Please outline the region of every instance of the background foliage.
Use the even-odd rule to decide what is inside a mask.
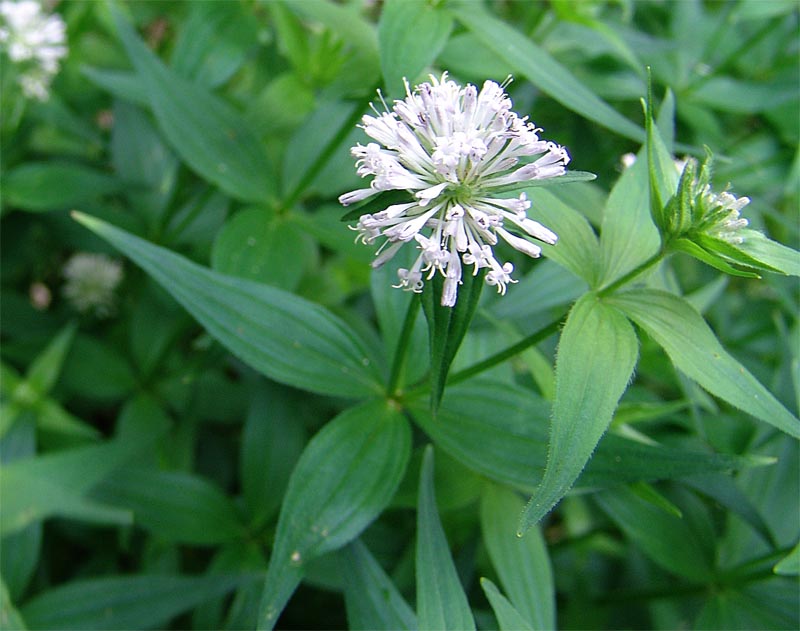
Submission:
[[[689,256],[674,254],[631,291],[598,299],[597,293],[648,257],[659,243],[649,209],[647,156],[626,170],[619,159],[645,142],[646,67],[651,67],[658,114],[659,187],[675,186],[670,155],[716,153],[715,187],[751,197],[750,224],[784,245],[798,247],[799,142],[798,9],[794,0],[470,2],[329,3],[322,0],[105,3],[71,0],[55,7],[67,22],[70,51],[45,103],[26,102],[5,83],[2,108],[2,376],[0,566],[3,628],[417,628],[798,628],[798,499],[798,284],[791,276],[767,273],[759,280],[724,275]],[[571,168],[597,173],[597,181],[530,190],[534,217],[559,232],[560,242],[536,262],[509,254],[522,281],[501,298],[485,291],[452,367],[439,409],[429,406],[429,337],[423,317],[401,336],[410,295],[391,288],[394,269],[369,270],[373,251],[353,242],[336,197],[360,185],[347,149],[362,137],[355,125],[380,86],[387,99],[403,95],[401,78],[422,79],[434,68],[475,84],[513,74],[513,105],[571,153]],[[127,257],[113,317],[77,313],[62,296],[64,262],[79,250]],[[570,315],[502,362],[480,363]],[[782,249],[779,268],[797,275],[798,258]],[[407,346],[406,361],[392,365],[399,338]],[[48,305],[34,299],[37,286],[53,295]]]

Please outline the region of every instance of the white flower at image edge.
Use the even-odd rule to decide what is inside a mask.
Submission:
[[[392,110],[363,116],[361,128],[375,141],[351,148],[360,177],[374,176],[369,187],[343,194],[338,201],[346,206],[388,190],[408,190],[410,201],[389,206],[377,213],[361,215],[356,227],[361,241],[368,245],[383,238],[372,267],[379,267],[391,259],[404,243],[414,241],[421,252],[410,269],[398,269],[399,287],[416,292],[439,271],[444,277],[442,306],[455,306],[464,266],[472,266],[472,275],[486,267],[485,282],[504,294],[514,266],[498,261],[492,249],[501,238],[518,251],[537,258],[542,250],[532,239],[555,245],[558,235],[526,215],[531,203],[524,194],[509,199],[496,196],[502,192],[529,182],[563,175],[570,158],[564,147],[539,138],[540,129],[511,111],[512,104],[502,85],[487,80],[480,91],[473,85],[460,86],[443,74],[440,80],[435,77],[412,90],[406,82],[407,98],[395,101]]]
[[[7,52],[9,59],[20,67],[19,82],[25,95],[43,101],[49,97],[49,85],[59,68],[59,60],[67,54],[66,39],[66,26],[59,14],[49,15],[43,12],[41,2],[34,0],[1,0],[0,5],[0,43]]]

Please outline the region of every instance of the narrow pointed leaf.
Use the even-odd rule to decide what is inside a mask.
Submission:
[[[147,92],[149,102],[160,128],[180,157],[195,171],[233,197],[249,201],[267,201],[274,193],[274,184],[270,174],[272,170],[265,150],[242,116],[229,105],[198,84],[192,83],[169,69],[148,49],[116,6],[112,4],[112,13],[118,34]]]
[[[416,573],[417,583],[417,611],[420,630],[430,630],[475,631],[475,622],[450,553],[448,543],[440,521],[434,493],[433,476],[433,448],[429,445],[425,450],[420,477],[417,523]]]
[[[411,435],[409,424],[399,411],[382,400],[373,400],[343,412],[328,424],[311,440],[300,458],[290,479],[281,510],[260,607],[259,629],[272,629],[278,617],[302,578],[304,565],[309,561],[325,553],[338,549],[356,538],[387,506],[404,474],[410,453]]]
[[[151,275],[215,337],[233,353],[259,371],[276,380],[302,389],[339,396],[361,396],[379,391],[379,377],[376,373],[376,361],[365,345],[347,325],[322,307],[290,293],[253,282],[224,275],[200,266],[164,248],[159,247],[102,221],[77,213],[76,219],[113,244]]]
[[[341,550],[338,556],[344,582],[344,593],[349,630],[382,630],[391,631],[399,629],[417,629],[416,615],[406,602],[392,581],[364,544],[360,540],[356,540]]]
[[[426,402],[418,399],[410,402],[409,406],[415,420],[437,446],[468,467],[492,480],[531,493],[541,480],[546,461],[548,429],[552,406],[535,394],[518,386],[486,380],[475,380],[448,389],[435,418]],[[679,478],[690,475],[728,471],[770,464],[775,461],[756,456],[746,457],[705,452],[700,445],[694,450],[648,445],[607,433],[577,483],[585,487],[612,486],[626,482]]]
[[[390,94],[402,94],[402,80],[406,77],[411,83],[423,69],[434,61],[446,43],[452,27],[452,16],[442,10],[441,6],[427,2],[408,2],[404,0],[390,0],[384,4],[378,27],[378,37],[381,65],[385,83]]]
[[[113,630],[166,628],[173,617],[213,597],[221,596],[242,584],[253,580],[253,575],[211,575],[203,576],[153,575],[141,574],[134,576],[110,576],[87,580],[76,580],[38,595],[26,603],[21,611],[30,629],[62,630],[81,629]]]
[[[788,554],[774,566],[773,571],[777,574],[787,576],[795,576],[800,575],[800,543],[797,543],[794,547],[789,554]]]
[[[530,624],[509,601],[505,596],[503,596],[492,581],[486,578],[481,578],[481,585],[491,605],[497,619],[500,631],[532,631],[533,627]]]
[[[576,303],[568,318],[559,343],[556,364],[556,398],[554,403],[547,463],[543,479],[526,508],[521,523],[520,531],[524,532],[536,523],[555,506],[572,486],[590,458],[598,442],[607,429],[618,401],[626,389],[638,356],[638,341],[631,325],[621,313],[601,302],[590,293]]]
[[[484,44],[507,62],[512,71],[519,72],[542,91],[569,109],[625,137],[639,141],[644,141],[644,130],[623,116],[599,98],[564,67],[530,39],[509,25],[471,3],[457,5],[454,11],[456,18],[478,37]]]
[[[538,528],[533,528],[523,537],[516,536],[519,517],[524,507],[524,502],[518,494],[508,488],[486,483],[482,494],[480,511],[483,539],[493,565],[510,600],[527,628],[543,631],[556,628],[555,619],[555,595],[552,569],[544,540]],[[492,600],[493,607],[500,620],[497,608]]]
[[[749,278],[761,278],[756,272],[738,268],[733,266],[729,261],[721,257],[716,253],[708,251],[693,241],[684,238],[680,238],[670,242],[669,249],[685,253],[695,258],[724,273],[734,276]]]
[[[761,263],[788,275],[800,276],[800,252],[770,239],[758,231],[752,230],[743,230],[741,233],[744,238],[743,242],[736,247]]]
[[[58,378],[77,329],[77,323],[73,322],[64,327],[50,342],[44,350],[34,361],[31,365],[26,376],[29,386],[41,395],[46,395],[52,388]]]
[[[34,522],[53,516],[60,516],[86,520],[117,523],[131,523],[130,512],[91,500],[86,495],[92,488],[129,460],[159,435],[155,434],[140,440],[114,440],[101,445],[78,448],[16,461],[3,466],[0,478],[0,494],[3,499],[3,509],[0,513],[0,531],[4,534],[17,531]]]
[[[639,289],[613,296],[610,301],[646,331],[667,353],[675,366],[709,392],[738,408],[796,438],[800,438],[800,421],[792,414],[740,363],[724,349],[702,317],[684,299],[663,291],[650,289]]]
[[[596,500],[625,534],[644,552],[660,565],[669,571],[694,581],[704,581],[710,578],[714,562],[713,549],[705,536],[701,527],[685,513],[681,518],[667,511],[639,495],[629,488],[618,488],[596,494]]]

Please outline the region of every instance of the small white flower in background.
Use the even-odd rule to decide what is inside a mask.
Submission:
[[[524,193],[515,198],[496,197],[503,191],[529,182],[563,175],[570,158],[564,147],[538,138],[539,129],[510,110],[512,104],[502,85],[487,80],[480,91],[473,85],[460,86],[443,74],[440,80],[435,77],[412,90],[406,82],[407,98],[395,101],[392,110],[363,116],[361,128],[375,141],[351,148],[360,177],[375,176],[368,187],[342,195],[338,201],[346,206],[388,190],[408,190],[409,202],[391,205],[377,213],[361,215],[356,227],[361,241],[368,245],[384,237],[372,267],[379,267],[392,258],[405,242],[415,241],[420,254],[410,269],[398,269],[399,287],[416,292],[439,271],[445,278],[442,300],[444,306],[454,306],[463,265],[473,266],[473,275],[487,267],[486,282],[504,294],[513,270],[511,263],[497,261],[492,248],[501,238],[519,251],[536,258],[542,251],[530,238],[554,245],[557,235],[526,215],[531,203]]]
[[[19,65],[19,82],[25,96],[43,101],[49,97],[49,85],[59,68],[59,60],[67,54],[65,23],[58,14],[50,15],[44,13],[41,2],[34,0],[1,0],[0,5],[0,48],[4,49],[11,61]]]
[[[82,313],[92,312],[99,317],[107,317],[113,313],[115,304],[115,297],[114,292],[124,276],[121,263],[102,254],[82,253],[75,253],[66,263],[63,269],[63,275],[66,280],[63,290],[63,295],[76,310]]]

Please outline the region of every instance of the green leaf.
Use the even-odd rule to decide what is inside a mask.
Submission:
[[[68,352],[77,331],[77,323],[73,322],[64,327],[48,344],[46,348],[36,358],[31,365],[26,376],[26,380],[29,386],[41,396],[47,395],[55,384],[61,371]]]
[[[17,461],[3,466],[0,478],[0,494],[3,498],[3,509],[0,515],[0,533],[5,534],[17,531],[34,522],[53,516],[58,516],[109,523],[130,523],[131,517],[129,512],[90,500],[86,495],[95,486],[157,438],[159,434],[153,434],[139,441],[117,439],[101,445],[79,448]]]
[[[26,162],[10,170],[2,177],[3,205],[9,207],[30,211],[48,211],[68,209],[76,205],[122,190],[126,183],[109,174],[77,163],[39,162]]]
[[[485,269],[475,275],[466,272],[462,278],[462,283],[458,288],[456,304],[452,307],[442,306],[441,301],[445,279],[439,273],[424,284],[421,300],[423,309],[428,323],[430,359],[431,408],[435,411],[438,407],[442,397],[450,367],[461,344],[477,307],[484,281]]]
[[[800,276],[800,252],[772,240],[755,230],[743,230],[739,233],[744,237],[744,242],[735,246],[760,262],[780,271],[787,275]]]
[[[162,540],[195,545],[212,545],[239,538],[244,536],[244,527],[238,517],[236,507],[228,497],[205,479],[184,472],[152,470],[136,467],[121,470],[100,484],[93,495],[105,503],[133,512],[134,523],[148,530]]]
[[[530,624],[508,600],[499,591],[493,582],[486,578],[481,578],[480,583],[491,605],[497,619],[500,631],[532,631],[533,627]]]
[[[661,290],[639,289],[613,296],[609,300],[641,327],[665,350],[676,367],[712,394],[796,438],[800,438],[800,421],[793,415],[741,364],[726,352],[704,320],[685,300]]]
[[[750,271],[738,268],[730,264],[728,260],[718,255],[703,248],[695,242],[685,238],[681,238],[672,241],[668,244],[670,249],[676,251],[683,252],[701,261],[718,270],[731,275],[748,278],[761,278],[755,271]]]
[[[361,540],[356,540],[341,550],[337,555],[344,583],[344,594],[349,630],[382,630],[391,631],[399,629],[413,630],[417,628],[416,615],[406,602],[392,581]]]
[[[327,552],[338,549],[356,538],[387,506],[404,474],[410,453],[411,435],[409,424],[396,408],[383,400],[372,400],[343,412],[328,424],[311,440],[300,458],[290,479],[279,517],[276,536],[260,606],[259,628],[271,629],[302,577],[305,564]]]
[[[279,507],[293,468],[301,453],[304,443],[304,433],[302,425],[295,420],[295,407],[299,402],[288,390],[265,381],[255,388],[244,424],[241,447],[240,468],[243,499],[253,524],[264,524]]]
[[[215,270],[230,275],[257,281],[289,291],[296,289],[314,254],[314,244],[288,219],[274,214],[263,208],[250,208],[239,212],[229,220],[217,235],[212,252],[211,264]]]
[[[601,302],[593,295],[587,294],[576,303],[569,315],[559,342],[556,363],[556,396],[553,409],[547,465],[542,481],[525,509],[519,531],[525,532],[547,514],[572,486],[590,458],[598,442],[607,429],[618,401],[626,389],[638,356],[638,341],[632,327],[622,314]]]
[[[116,6],[112,4],[112,13],[119,36],[142,82],[146,87],[149,102],[160,128],[181,158],[195,171],[233,197],[248,201],[268,201],[275,193],[272,170],[264,148],[249,128],[243,117],[229,105],[200,86],[190,82],[168,69],[143,43]]]
[[[250,49],[257,45],[258,25],[254,13],[247,9],[242,4],[233,2],[203,2],[190,4],[188,17],[180,24],[180,30],[171,59],[171,65],[175,72],[208,87],[214,87],[225,83],[244,62]]]
[[[5,631],[25,631],[28,627],[12,601],[4,579],[0,576],[0,630]]]
[[[110,93],[111,95],[133,104],[145,107],[149,105],[148,93],[145,87],[134,72],[114,70],[84,66],[80,70],[88,79],[98,87]]]
[[[532,201],[531,217],[541,222],[561,237],[556,245],[541,244],[543,255],[554,261],[591,285],[595,285],[600,274],[599,263],[600,258],[598,240],[591,226],[584,215],[565,203],[550,191],[539,189],[528,190],[528,194]]]
[[[363,94],[363,89],[370,91],[380,73],[378,42],[374,26],[362,16],[355,5],[349,6],[336,4],[327,0],[285,0],[290,9],[298,14],[307,21],[317,22],[330,29],[345,42],[352,52],[352,62],[348,69],[358,69],[356,76],[344,77],[344,84],[340,89],[344,92],[356,90]]]
[[[154,127],[150,119],[141,109],[121,101],[116,101],[113,108],[114,123],[111,142],[112,160],[116,173],[127,181],[134,182],[136,186],[124,191],[132,209],[146,218],[151,229],[158,230],[162,215],[174,192],[178,169],[178,161]]]
[[[550,405],[532,392],[510,384],[483,380],[475,380],[448,389],[435,418],[427,404],[419,399],[407,403],[415,420],[439,447],[471,469],[493,480],[530,493],[540,481],[546,460],[548,419],[551,413]],[[759,457],[746,458],[728,455],[649,445],[607,433],[579,480],[579,485],[589,487],[617,485],[626,482],[679,478],[689,475],[738,469],[769,464],[775,461]]]
[[[532,528],[523,538],[517,537],[517,527],[524,505],[522,498],[507,488],[492,484],[486,484],[482,493],[480,510],[483,539],[493,565],[507,594],[527,628],[539,630],[555,629],[555,595],[552,569],[544,540],[539,528]],[[492,601],[495,612],[500,620],[497,607]]]
[[[600,284],[605,285],[619,278],[658,252],[661,241],[658,230],[653,222],[649,197],[649,175],[645,147],[639,153],[635,164],[626,169],[614,185],[609,195],[604,209],[601,230],[602,271]],[[659,113],[659,126],[661,133],[653,125],[653,133],[657,141],[652,144],[655,155],[655,161],[660,167],[661,172],[666,178],[667,164],[672,162],[663,138],[664,130],[672,125],[675,103],[672,93],[668,91]],[[666,200],[675,190],[656,184]]]
[[[694,581],[703,582],[709,580],[712,575],[714,562],[713,533],[707,532],[702,518],[691,519],[687,506],[683,507],[683,519],[641,497],[629,488],[622,487],[595,494],[595,499],[623,532],[644,552],[657,563],[669,571]],[[700,509],[699,501],[694,497],[695,508]],[[690,497],[685,494],[684,501]]]
[[[530,39],[509,25],[472,4],[462,4],[453,9],[456,17],[488,47],[504,59],[512,69],[520,73],[543,92],[569,109],[627,138],[639,141],[644,141],[644,130],[623,116],[599,98],[564,67]]]
[[[785,557],[774,566],[773,571],[777,574],[787,576],[795,576],[800,575],[800,543],[798,543]]]
[[[405,77],[412,83],[423,69],[434,61],[445,45],[452,29],[452,17],[437,4],[432,2],[408,2],[404,0],[389,0],[383,7],[378,25],[378,39],[381,64],[385,85],[390,94],[400,94],[404,91],[402,82]]]
[[[253,580],[253,575],[212,575],[193,577],[188,576],[139,574],[135,576],[108,576],[96,579],[76,580],[38,595],[26,603],[22,611],[30,629],[64,630],[75,629],[122,630],[134,628],[143,629],[167,628],[169,621],[177,615],[194,607],[206,600],[225,594],[243,583]]]
[[[76,212],[75,218],[117,247],[152,276],[214,336],[233,353],[262,373],[278,381],[311,391],[339,396],[363,396],[380,390],[375,360],[364,344],[346,324],[318,305],[281,290],[217,273],[197,265],[170,251],[152,244],[104,222]]]
[[[417,584],[417,612],[420,629],[462,631],[475,630],[475,621],[451,556],[447,540],[439,518],[434,492],[433,477],[433,446],[428,446],[425,450],[420,476],[417,522],[416,576]]]

